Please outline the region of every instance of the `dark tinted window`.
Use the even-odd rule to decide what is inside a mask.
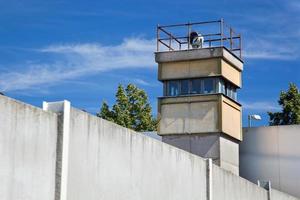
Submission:
[[[201,80],[199,79],[193,79],[191,82],[191,87],[192,87],[191,89],[191,93],[194,94],[198,94],[202,93],[201,90]]]
[[[181,94],[185,95],[183,94],[189,94],[189,80],[182,80],[180,81],[181,85],[181,92],[180,90]]]
[[[167,94],[170,96],[175,96],[179,95],[179,90],[178,81],[169,81],[168,83]]]
[[[179,80],[167,81],[165,82],[166,86],[165,88],[166,90],[165,95],[170,96],[175,96],[191,94],[205,94],[222,93],[231,98],[235,100],[237,99],[237,90],[236,86],[235,86],[229,82],[220,78],[200,78],[196,79],[191,79]]]
[[[215,92],[214,89],[215,88],[214,85],[214,79],[210,78],[206,79],[204,79],[203,82],[204,94],[214,93]]]

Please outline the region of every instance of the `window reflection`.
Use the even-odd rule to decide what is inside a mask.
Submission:
[[[179,95],[179,92],[178,81],[169,81],[168,86],[168,95],[171,96],[175,96]]]

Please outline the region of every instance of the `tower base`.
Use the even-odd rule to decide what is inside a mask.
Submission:
[[[173,135],[162,135],[162,141],[166,143],[189,152],[204,158],[210,158],[214,161],[212,162],[224,169],[229,171],[239,176],[239,145],[238,141],[225,135],[221,133],[211,133],[207,134]]]

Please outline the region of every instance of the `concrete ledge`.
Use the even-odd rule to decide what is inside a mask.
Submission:
[[[241,72],[243,69],[243,61],[233,54],[230,51],[223,47],[213,47],[211,48],[194,49],[186,50],[173,51],[159,52],[155,52],[155,60],[157,63],[172,62],[178,61],[197,60],[201,59],[218,58],[222,58],[230,63]]]

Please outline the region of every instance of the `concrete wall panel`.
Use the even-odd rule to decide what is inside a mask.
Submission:
[[[219,58],[214,58],[216,59],[196,60],[192,61],[172,62],[163,63],[159,64],[159,70],[158,79],[161,80],[175,79],[184,78],[203,77],[220,75],[221,73],[221,59]]]
[[[160,119],[159,126],[159,135],[170,134],[181,134],[185,133],[187,134],[196,133],[219,132],[218,105],[218,101],[211,101],[209,102],[197,102],[187,103],[165,104],[161,105],[161,114],[162,118]],[[201,124],[201,126],[198,125]]]
[[[220,138],[220,167],[229,171],[237,175],[239,175],[239,145],[236,140],[232,140],[234,139],[228,137],[224,137],[224,135],[223,134]]]
[[[274,189],[271,189],[271,195],[270,193],[271,200],[299,200],[299,199],[293,196],[291,196],[287,194]]]
[[[240,71],[236,68],[229,64],[229,63],[222,59],[221,62],[221,72],[222,76],[229,80],[236,85],[236,86],[241,87],[242,83],[241,82],[241,71]]]
[[[268,192],[264,189],[244,179],[233,174],[232,173],[222,169],[215,165],[213,165],[212,170],[212,199],[215,200],[267,200],[268,198]]]
[[[232,101],[226,98],[227,97],[222,97],[222,106],[221,104],[222,110],[222,132],[223,132],[238,140],[242,140],[242,136],[241,117],[241,107]]]
[[[204,134],[182,135],[168,135],[162,136],[162,141],[166,143],[194,154],[205,158],[212,158],[214,162],[214,163],[219,164],[220,162],[220,143],[219,139],[221,134],[217,134],[213,133],[211,134]]]
[[[72,200],[100,199],[121,200],[159,199],[168,200],[180,200],[184,199],[193,200],[206,199],[206,162],[198,157],[135,132],[78,110],[71,109],[70,126],[69,162],[68,185],[68,190],[67,199]]]
[[[0,200],[54,200],[55,190],[56,149],[57,133],[58,128],[57,119],[57,114],[46,112],[40,109],[14,100],[4,96],[0,95]]]
[[[255,183],[259,180],[266,181],[271,181],[272,187],[279,190],[300,198],[300,154],[300,147],[299,143],[300,139],[300,125],[292,125],[290,126],[276,126],[266,127],[244,128],[243,131],[243,142],[240,143],[240,174],[245,178]]]

